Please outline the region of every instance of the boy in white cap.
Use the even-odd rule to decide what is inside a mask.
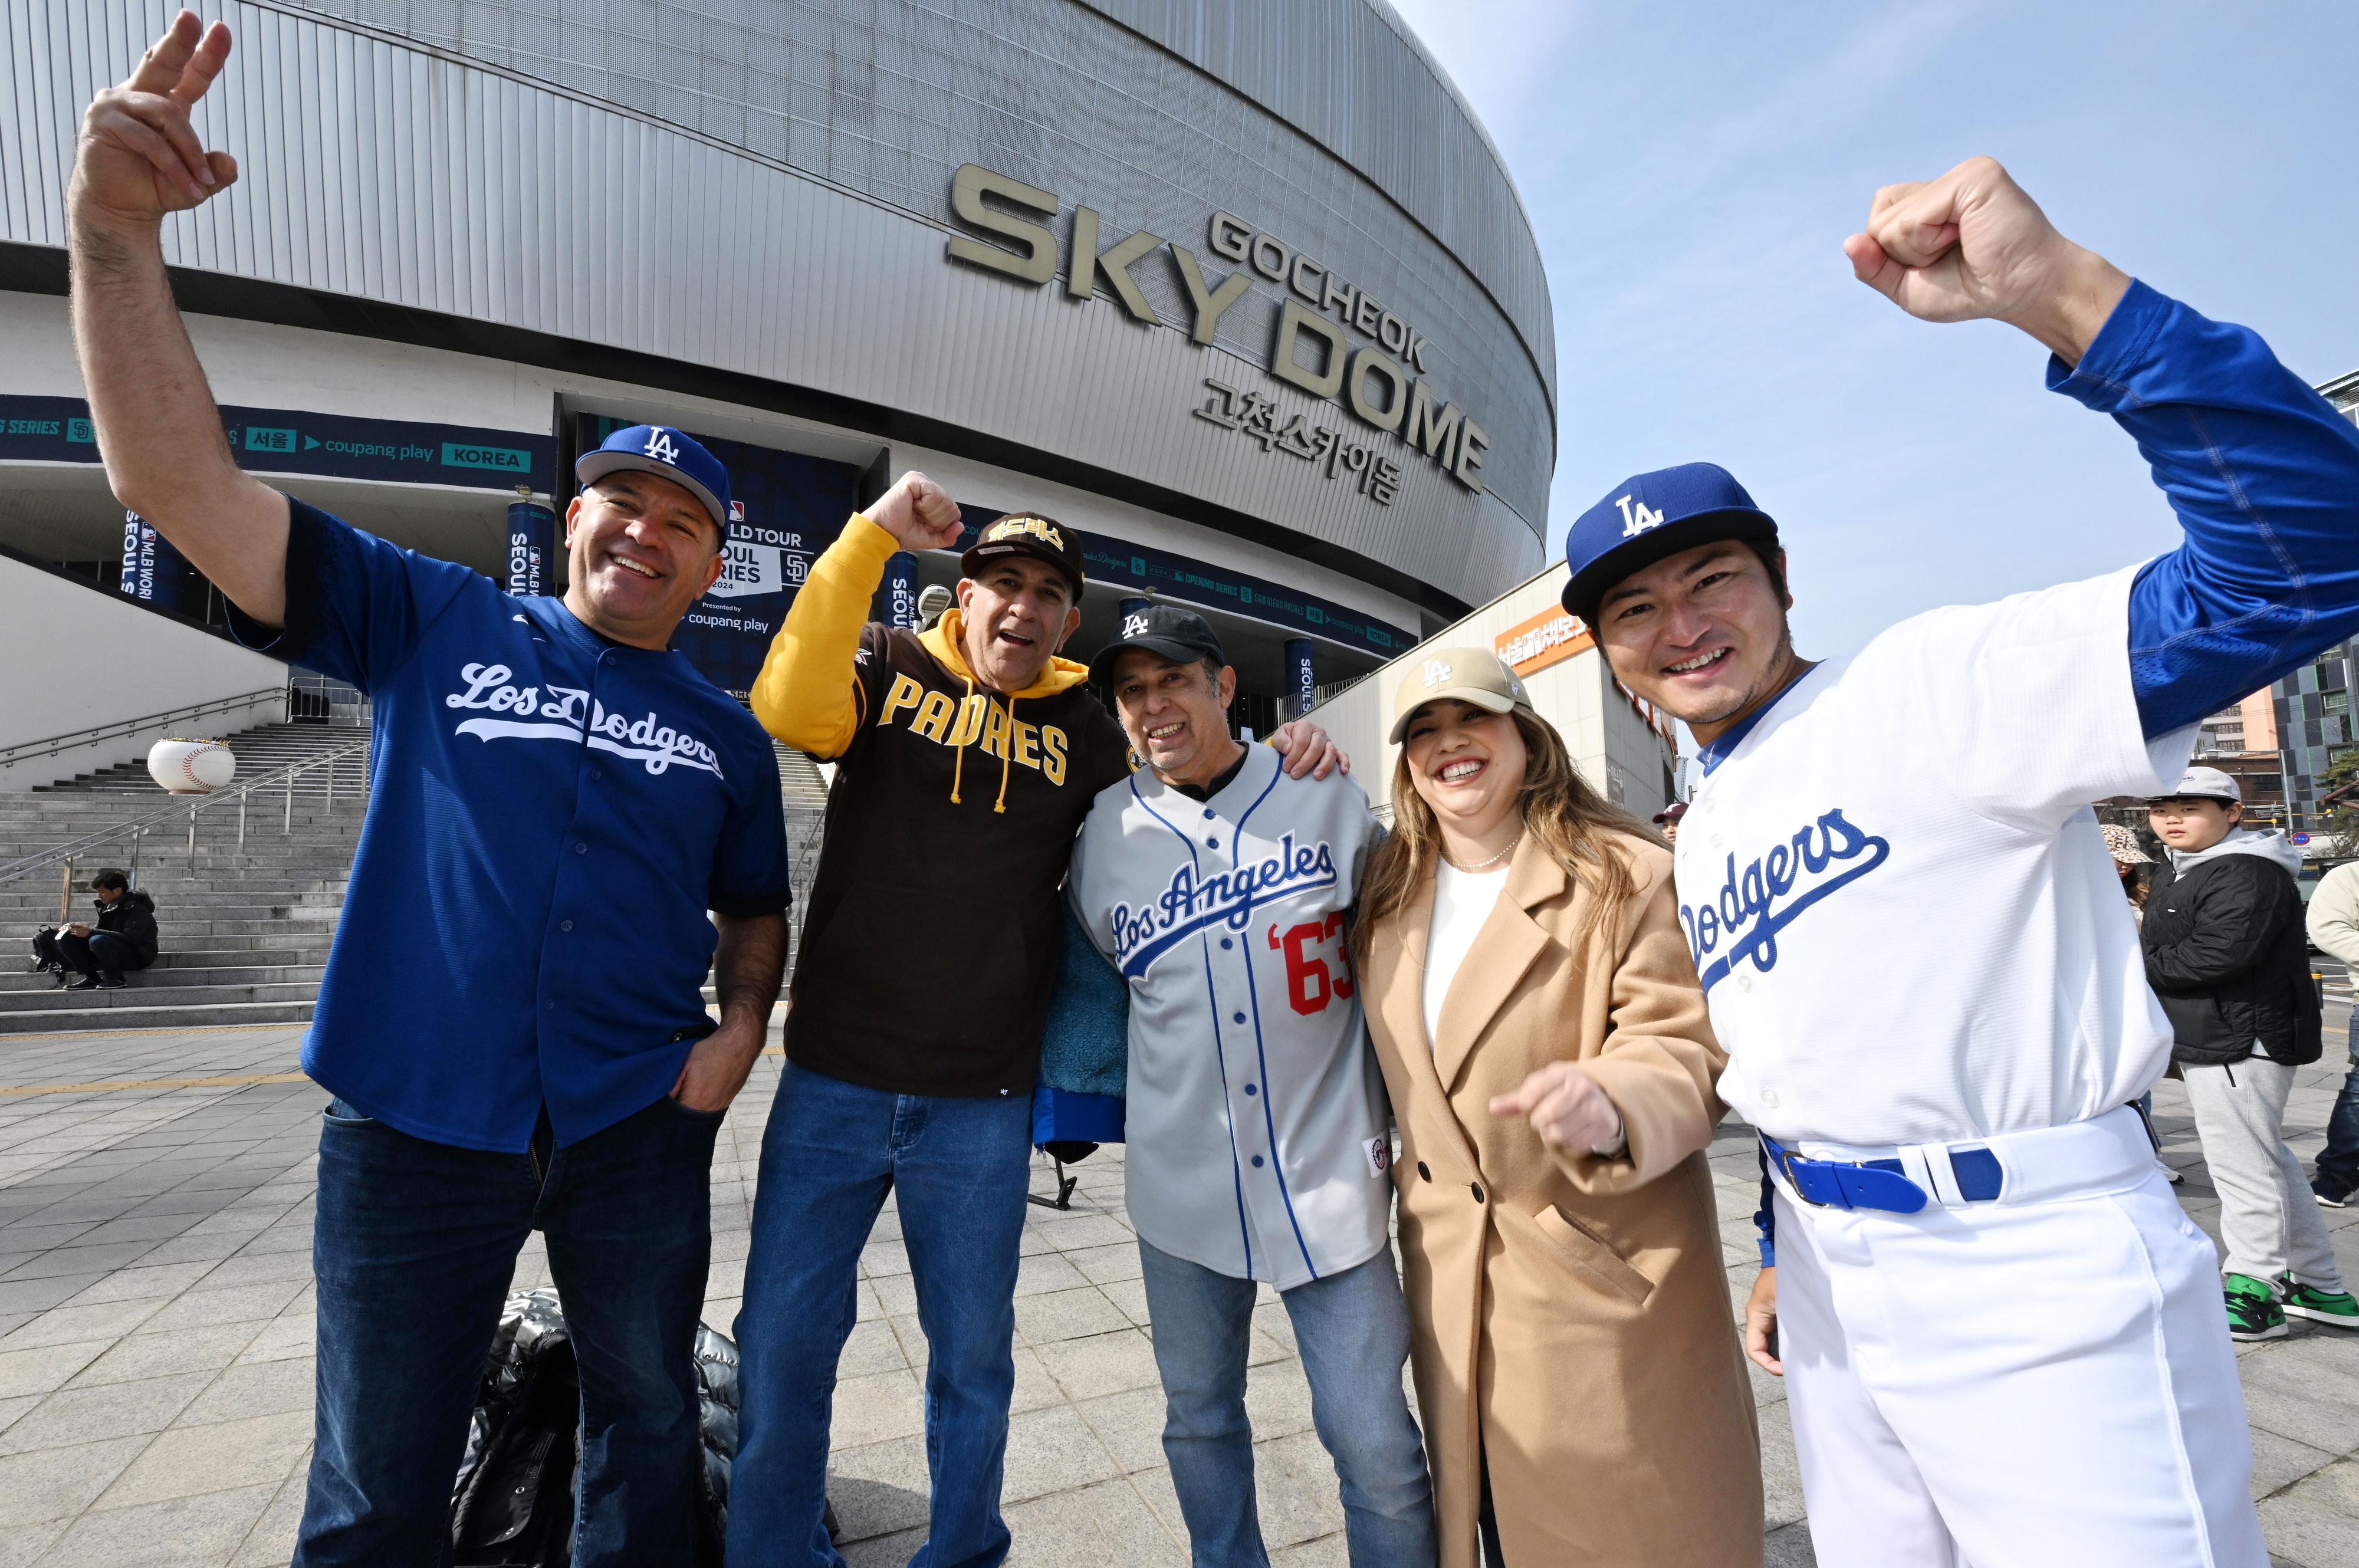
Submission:
[[[2295,877],[2301,856],[2280,831],[2240,832],[2241,795],[2234,779],[2213,768],[2190,767],[2171,793],[2149,801],[2149,822],[2168,851],[2147,899],[2141,932],[2148,977],[2174,1029],[2173,1058],[2187,1088],[2210,1173],[2222,1199],[2225,1299],[2231,1334],[2241,1342],[2283,1337],[2288,1314],[2359,1329],[2359,1302],[2344,1290],[2326,1226],[2280,1129],[2295,1068],[2318,1061],[2322,1050],[2320,1000],[2310,970]]]

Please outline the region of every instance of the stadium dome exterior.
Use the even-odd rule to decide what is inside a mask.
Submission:
[[[749,465],[745,591],[790,587],[852,506],[912,466],[940,477],[976,517],[1033,507],[1081,529],[1093,545],[1087,642],[1125,597],[1147,593],[1205,605],[1239,648],[1249,687],[1271,688],[1282,644],[1314,645],[1322,685],[1365,670],[1540,568],[1555,437],[1553,338],[1547,283],[1527,219],[1495,147],[1446,77],[1384,0],[286,0],[225,6],[237,51],[199,117],[204,136],[242,159],[239,185],[167,227],[166,246],[240,463],[388,538],[506,575],[520,500],[563,506],[571,454],[614,424],[660,419],[719,440]],[[0,0],[15,87],[0,116],[0,547],[52,563],[113,560],[122,525],[73,413],[81,390],[65,327],[63,191],[81,106],[127,69],[172,9],[147,0]],[[919,563],[927,581],[956,574],[946,555]]]

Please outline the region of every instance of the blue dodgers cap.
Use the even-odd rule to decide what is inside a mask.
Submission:
[[[1730,539],[1777,546],[1777,526],[1729,472],[1714,463],[1694,463],[1642,474],[1623,482],[1577,518],[1567,532],[1565,552],[1571,576],[1562,596],[1563,607],[1593,624],[1597,602],[1614,584],[1669,556],[1701,544]]]
[[[725,467],[706,448],[680,430],[658,425],[639,425],[614,430],[596,450],[582,454],[576,462],[576,479],[583,487],[614,472],[626,470],[645,471],[681,485],[694,495],[713,517],[723,543],[726,543],[730,514],[730,484]]]

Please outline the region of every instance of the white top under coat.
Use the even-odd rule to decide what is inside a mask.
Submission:
[[[1438,860],[1432,913],[1422,985],[1422,1002],[1429,1048],[1431,1051],[1450,985],[1474,944],[1477,935],[1505,891],[1511,866],[1505,859],[1495,870],[1471,873],[1458,869],[1444,859]]]

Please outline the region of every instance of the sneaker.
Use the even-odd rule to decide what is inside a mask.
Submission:
[[[2321,1178],[2312,1181],[2310,1190],[2320,1206],[2341,1209],[2350,1205],[2354,1194],[2349,1189],[2337,1189]]]
[[[2289,1273],[2280,1278],[2280,1283],[2286,1293],[2282,1305],[2284,1313],[2347,1329],[2359,1329],[2359,1301],[2348,1292],[2330,1292],[2300,1283]]]
[[[2225,1275],[2223,1291],[2231,1338],[2242,1342],[2260,1341],[2284,1337],[2288,1332],[2285,1312],[2268,1283],[2243,1274],[2232,1273]]]
[[[98,988],[106,989],[125,988],[127,985],[127,980],[122,975],[104,976],[98,982]]]
[[[2159,1172],[2169,1183],[2175,1186],[2183,1183],[2185,1179],[2184,1172],[2158,1159],[2156,1164]]]
[[[86,976],[64,987],[69,990],[75,991],[95,990],[99,985],[99,980],[94,976]]]

